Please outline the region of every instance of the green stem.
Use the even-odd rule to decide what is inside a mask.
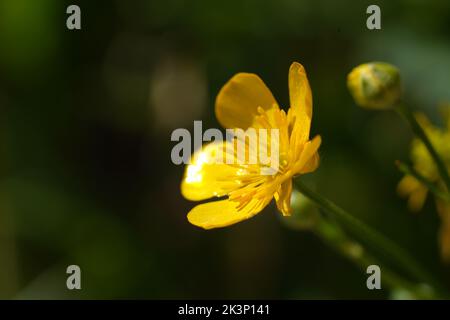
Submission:
[[[375,249],[381,250],[394,262],[405,270],[419,281],[423,281],[438,290],[442,290],[441,285],[436,281],[406,252],[389,239],[367,225],[319,194],[310,189],[297,178],[294,182],[298,190],[344,226],[354,235],[365,241]]]
[[[441,177],[445,185],[447,190],[450,191],[450,177],[447,169],[445,164],[433,146],[427,135],[420,124],[418,122],[416,118],[409,108],[403,104],[398,104],[395,108],[400,114],[404,116],[409,123],[415,135],[423,142],[434,161]]]
[[[336,251],[346,257],[362,270],[364,273],[369,265],[381,265],[377,260],[377,259],[372,256],[360,245],[356,242],[350,239],[340,227],[335,223],[326,220],[324,217],[320,216],[312,227],[312,231],[328,245]],[[420,291],[420,287],[401,277],[384,265],[381,267],[382,271],[382,278],[383,282],[393,289],[407,289],[416,299],[427,299],[434,298],[433,294],[422,292]]]
[[[439,187],[420,174],[415,170],[411,167],[406,164],[401,162],[402,161],[396,161],[396,164],[399,170],[405,174],[413,177],[423,184],[424,185],[436,196],[445,201],[450,202],[450,194],[439,189]]]

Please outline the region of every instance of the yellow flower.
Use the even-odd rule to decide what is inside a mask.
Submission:
[[[215,160],[222,159],[229,142],[213,142],[205,146],[194,154],[189,165],[187,165],[181,187],[181,191],[184,197],[190,200],[199,201],[215,197],[226,197],[225,199],[199,204],[189,212],[188,219],[191,224],[207,229],[228,226],[256,215],[275,198],[278,210],[284,215],[290,215],[292,210],[290,205],[293,176],[314,171],[318,167],[319,159],[317,151],[321,143],[321,138],[317,135],[313,140],[309,139],[312,113],[312,96],[305,70],[301,64],[294,62],[289,69],[289,82],[290,108],[287,113],[281,109],[270,91],[257,75],[248,73],[239,73],[232,77],[223,87],[216,98],[215,111],[217,119],[224,128],[257,129],[279,129],[279,164],[278,171],[271,175],[260,174],[265,165],[259,164],[228,164]]]
[[[442,129],[435,126],[431,123],[424,114],[419,113],[415,116],[422,127],[440,156],[441,156],[449,171],[450,169],[450,113],[446,112],[446,128]],[[426,147],[420,139],[416,138],[412,141],[411,150],[411,159],[415,170],[421,175],[436,184],[443,185],[440,179],[439,173],[433,160]],[[408,205],[411,211],[418,211],[423,207],[428,191],[427,187],[412,176],[406,175],[400,182],[397,188],[400,195],[408,198]]]
[[[442,129],[435,126],[422,114],[417,114],[417,119],[419,123],[423,128],[438,153],[442,158],[450,172],[450,107],[447,107],[443,113],[446,124],[446,128]],[[437,184],[439,187],[444,188],[444,185],[440,178],[439,173],[432,158],[424,144],[417,138],[413,140],[411,150],[411,157],[415,170],[421,175],[433,183]],[[398,191],[401,196],[408,197],[408,206],[411,211],[419,211],[423,206],[427,196],[428,191],[427,187],[415,178],[409,175],[405,175],[398,185]],[[441,219],[441,225],[439,233],[439,240],[441,251],[441,255],[444,261],[450,262],[450,204],[439,198],[435,199],[437,210]]]
[[[349,74],[347,78],[347,86],[355,101],[359,106],[371,109],[386,109],[392,107],[397,103],[401,96],[401,87],[399,70],[395,67],[389,64],[381,62],[372,62],[360,65],[353,69]]]

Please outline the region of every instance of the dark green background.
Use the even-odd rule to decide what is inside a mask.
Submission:
[[[394,113],[365,111],[355,106],[346,88],[346,74],[358,63],[382,59],[401,68],[407,102],[413,107],[424,110],[436,121],[438,103],[450,100],[450,1],[326,1],[320,0],[228,1],[110,1],[0,0],[0,298],[388,298],[389,291],[367,291],[365,273],[331,250],[309,232],[288,229],[272,206],[253,219],[228,228],[205,232],[187,223],[186,214],[194,204],[183,199],[178,191],[184,167],[172,165],[170,133],[176,128],[192,128],[194,120],[202,120],[205,128],[218,126],[212,107],[219,88],[234,74],[241,71],[258,73],[271,89],[281,105],[288,107],[287,71],[292,60],[301,62],[307,70],[314,96],[313,134],[322,134],[321,167],[307,179],[319,191],[398,242],[446,283],[450,284],[448,268],[441,264],[437,247],[438,218],[430,198],[421,214],[411,215],[394,191],[401,174],[393,166],[396,159],[407,160],[411,135],[407,125]],[[82,8],[82,30],[69,32],[66,27],[66,7],[73,2]],[[80,265],[82,272],[82,291],[67,291],[65,268],[71,264]],[[366,27],[366,9],[369,4],[379,4],[382,12],[382,30],[369,31]]]

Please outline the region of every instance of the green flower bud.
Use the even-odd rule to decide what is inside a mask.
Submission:
[[[347,78],[347,86],[355,101],[359,106],[372,109],[387,109],[394,106],[399,100],[401,96],[401,84],[399,71],[395,66],[381,62],[372,62],[357,66],[349,74]]]

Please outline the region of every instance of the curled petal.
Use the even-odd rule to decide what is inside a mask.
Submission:
[[[305,164],[303,168],[302,170],[301,168],[300,174],[304,174],[309,173],[314,171],[318,168],[320,160],[320,158],[318,152],[315,152],[311,157]]]
[[[296,163],[294,169],[294,174],[301,173],[307,173],[313,171],[317,168],[319,160],[319,155],[318,157],[317,151],[321,144],[321,137],[316,135],[312,140],[305,143],[303,150],[301,152],[299,159]]]

